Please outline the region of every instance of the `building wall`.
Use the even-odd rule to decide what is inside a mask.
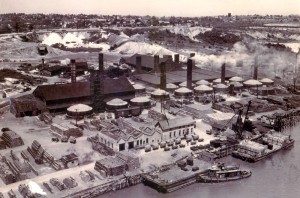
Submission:
[[[136,138],[132,137],[132,136],[127,140],[119,139],[121,140],[116,140],[103,133],[99,132],[99,141],[108,147],[113,149],[115,152],[119,152],[119,145],[121,144],[125,144],[125,151],[127,151],[131,148],[129,148],[129,143],[132,142],[133,142],[133,148],[143,147],[146,145],[150,145],[154,143],[158,143],[162,141],[162,137],[161,133],[157,132],[150,136],[143,134]]]
[[[178,127],[176,128],[163,131],[163,141],[174,140],[178,138],[183,138],[186,136],[184,135],[193,134],[194,132],[194,125],[185,125],[187,126]]]
[[[118,151],[118,147],[117,140],[114,139],[110,137],[103,133],[99,132],[98,135],[99,141],[108,147],[112,149],[116,152]]]

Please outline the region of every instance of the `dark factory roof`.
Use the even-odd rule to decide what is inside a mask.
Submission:
[[[90,89],[90,82],[78,82],[74,83],[59,84],[45,85],[41,85],[37,87],[33,93],[36,97],[38,97],[47,101],[52,100],[67,99],[72,98],[87,97],[91,96]],[[125,78],[119,77],[121,78],[116,79],[106,78],[104,83],[103,92],[104,95],[114,94],[118,94],[126,92],[135,92],[134,88],[129,81]]]
[[[141,61],[142,67],[153,69],[154,69],[154,56],[150,55],[145,55],[135,54],[130,57],[126,57],[124,58],[125,62],[126,63],[130,65],[136,65],[136,58],[137,56],[141,56]],[[159,63],[166,62],[167,60],[167,58],[165,57],[163,58],[159,58]]]
[[[104,88],[104,94],[110,94],[126,92],[135,92],[135,90],[133,86],[127,79],[128,78],[121,77],[117,79],[113,79],[109,78],[105,79]]]
[[[14,109],[18,112],[33,111],[37,109],[42,110],[46,109],[46,107],[42,101],[37,98],[32,95],[34,94],[26,94],[28,95],[19,96],[21,97],[13,98],[11,99],[11,103]]]
[[[58,84],[44,85],[38,86],[34,91],[33,93],[35,96],[46,100],[46,101],[51,100],[66,99],[70,98],[85,97],[90,96],[90,84],[87,82],[78,82],[74,83]]]

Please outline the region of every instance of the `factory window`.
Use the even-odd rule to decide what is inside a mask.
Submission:
[[[176,137],[176,131],[174,131],[174,137]]]
[[[140,144],[142,144],[142,140],[140,140]]]
[[[191,128],[191,132],[193,132],[193,128]]]
[[[148,145],[148,138],[146,138],[146,142]]]
[[[187,135],[189,133],[189,129],[187,129]]]
[[[137,140],[136,144],[139,145],[139,140]]]
[[[170,139],[172,136],[171,131],[169,134]]]
[[[181,136],[181,130],[179,130],[179,136]]]

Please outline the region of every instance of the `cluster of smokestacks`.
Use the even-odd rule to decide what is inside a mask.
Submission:
[[[172,56],[170,55],[164,55],[164,58],[166,58],[166,62],[163,62],[159,64],[159,57],[160,56],[156,55],[154,57],[154,67],[155,71],[158,71],[158,66],[160,70],[160,89],[165,90],[166,90],[166,86],[167,82],[166,77],[166,72],[167,64],[171,64],[172,60]],[[175,53],[174,58],[175,67],[179,67],[179,54],[176,54]],[[189,75],[192,76],[191,74],[192,72],[192,68]],[[192,78],[191,76],[190,78]],[[192,79],[191,80],[192,82]]]
[[[161,70],[160,62],[160,58],[159,55],[154,55],[153,60],[154,58],[154,63],[153,68],[154,66],[153,70],[156,72],[160,72]],[[142,56],[136,56],[136,73],[138,74],[142,73]],[[171,68],[173,60],[173,59],[172,55],[164,55],[163,58],[166,59],[165,66],[167,68]],[[175,54],[174,57],[174,63],[173,67],[176,68],[178,68],[180,65],[179,54]]]

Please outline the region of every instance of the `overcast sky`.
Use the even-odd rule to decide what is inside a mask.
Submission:
[[[106,14],[111,15],[115,14],[126,15],[145,15],[168,16],[196,16],[219,15],[225,15],[230,12],[234,15],[261,14],[259,15],[274,14],[286,15],[293,14],[300,14],[300,0],[0,0],[0,13],[22,12],[23,13],[58,13],[67,14],[71,13],[78,14],[82,13],[87,14]]]

